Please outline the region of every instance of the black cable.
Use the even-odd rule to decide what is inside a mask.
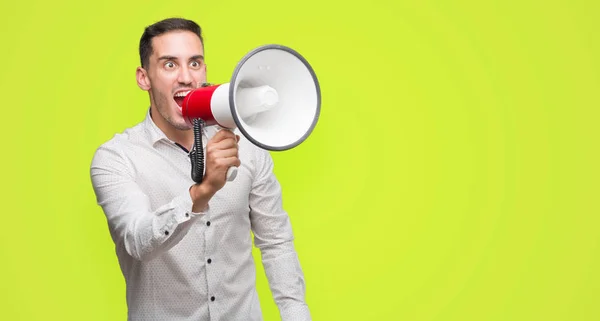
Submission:
[[[203,179],[204,169],[204,158],[202,138],[202,127],[205,125],[201,119],[193,119],[194,141],[194,145],[190,153],[191,165],[192,165],[191,174],[192,179],[197,183],[201,183]]]

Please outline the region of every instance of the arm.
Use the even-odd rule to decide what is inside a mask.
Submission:
[[[92,183],[98,203],[102,208],[107,218],[112,237],[116,244],[123,244],[126,251],[129,255],[138,260],[148,260],[168,250],[175,245],[185,236],[195,217],[202,216],[203,212],[196,213],[192,212],[193,203],[189,192],[187,191],[175,197],[169,202],[151,211],[149,197],[136,183],[127,160],[117,149],[110,149],[103,146],[96,151],[92,163],[90,172]]]
[[[225,183],[227,169],[231,166],[239,166],[240,162],[237,156],[237,138],[231,131],[221,131],[207,143],[206,174],[202,183],[193,185],[187,190],[182,189],[182,193],[153,211],[150,206],[149,197],[135,182],[134,172],[125,156],[117,148],[102,146],[96,151],[91,167],[91,178],[98,204],[102,207],[107,218],[113,240],[117,244],[122,244],[129,255],[138,260],[147,260],[167,251],[179,242],[187,233],[195,218],[204,215],[208,208],[208,203],[212,197]]]
[[[281,188],[273,173],[273,161],[268,151],[258,150],[256,154],[256,174],[249,200],[251,210],[250,217],[256,245],[261,251],[262,261],[273,297],[278,307],[283,321],[294,320],[311,320],[310,312],[305,300],[305,279],[293,243],[293,235],[289,217],[282,207]]]

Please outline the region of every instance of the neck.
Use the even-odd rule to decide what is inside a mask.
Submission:
[[[153,106],[150,110],[150,115],[154,122],[161,131],[166,135],[168,139],[183,146],[188,150],[191,150],[194,142],[194,138],[193,129],[181,130],[176,128],[165,120],[158,112]]]

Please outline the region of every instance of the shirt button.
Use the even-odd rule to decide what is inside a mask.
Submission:
[[[165,231],[164,233],[165,235],[169,235],[169,231]]]
[[[210,258],[209,258],[207,261],[209,265],[212,261]]]
[[[211,298],[211,301],[215,301],[215,297],[213,295]]]
[[[211,224],[210,221],[207,221],[206,224],[208,226],[212,225]]]
[[[185,215],[187,217],[189,217],[189,213],[186,212]]]

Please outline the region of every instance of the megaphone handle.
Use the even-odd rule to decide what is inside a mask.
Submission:
[[[230,167],[227,172],[227,176],[226,177],[227,181],[232,181],[236,178],[238,169],[237,167]],[[218,130],[230,130],[219,125],[215,125]]]
[[[227,181],[232,181],[236,178],[238,170],[238,168],[236,167],[230,167],[227,172]]]
[[[197,183],[201,183],[203,179],[204,173],[204,156],[202,142],[201,132],[204,125],[202,120],[198,119],[193,119],[194,131],[194,145],[190,154],[191,161],[192,167],[192,171],[191,175],[193,180]],[[227,176],[226,177],[227,181],[232,181],[237,177],[238,167],[230,167],[227,172]]]

